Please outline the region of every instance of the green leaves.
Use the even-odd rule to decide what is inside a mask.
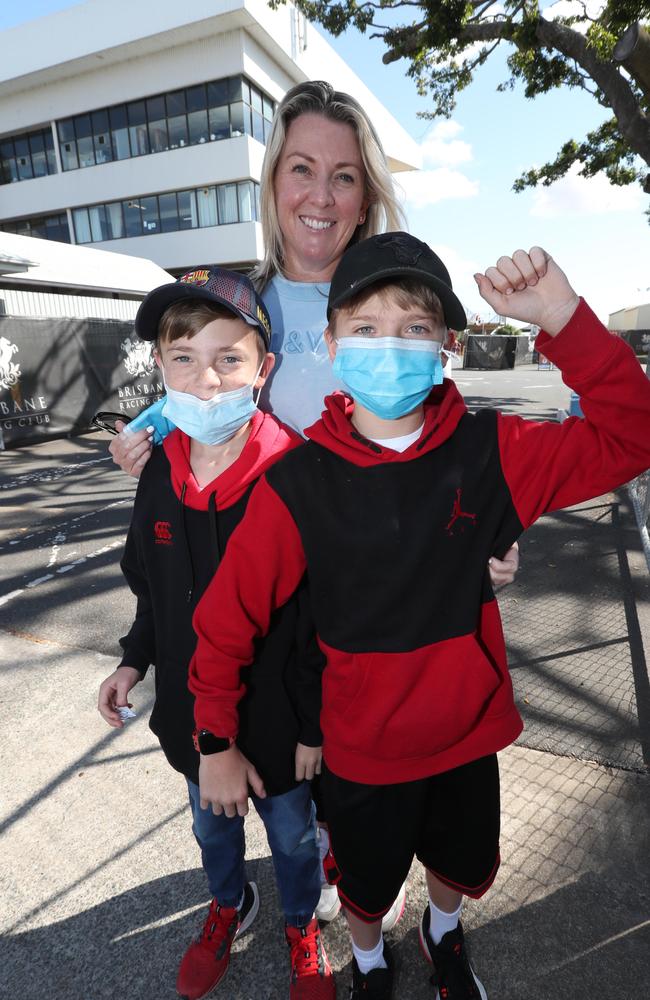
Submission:
[[[579,143],[572,139],[563,145],[555,160],[537,169],[525,172],[513,183],[513,190],[518,191],[541,184],[547,186],[564,176],[576,162],[582,165],[581,173],[587,177],[591,177],[603,171],[612,183],[619,186],[642,181],[646,172],[635,166],[635,159],[619,132],[616,119],[612,118],[587,135],[584,141]]]
[[[569,139],[551,162],[523,174],[513,183],[516,192],[538,184],[549,184],[562,177],[577,162],[586,177],[603,171],[614,185],[637,183],[650,186],[650,93],[633,65],[617,62],[613,55],[617,41],[632,24],[650,21],[650,0],[608,0],[599,17],[589,18],[586,4],[576,4],[572,16],[554,17],[551,6],[543,17],[537,0],[389,0],[361,3],[351,0],[329,3],[324,0],[293,0],[298,9],[336,36],[351,26],[386,43],[384,63],[406,60],[405,72],[412,78],[419,94],[431,97],[431,110],[421,114],[423,118],[449,117],[454,111],[458,94],[471,85],[475,69],[486,61],[498,46],[510,46],[507,62],[511,76],[497,87],[500,91],[522,85],[529,100],[561,87],[579,88],[588,92],[604,107],[611,109],[613,117],[581,140]],[[273,8],[285,0],[269,0]],[[413,20],[401,21],[408,14]]]

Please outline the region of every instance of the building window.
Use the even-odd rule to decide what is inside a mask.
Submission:
[[[267,142],[274,112],[274,102],[243,76],[235,76],[166,93],[61,120],[57,123],[63,168],[65,171],[94,165],[248,134],[263,143]]]
[[[133,237],[259,220],[259,184],[250,180],[246,180],[191,190],[136,197],[123,201],[72,209],[75,237],[77,244],[100,242],[127,237]]]
[[[118,105],[109,109],[109,117],[111,132],[112,151],[114,159],[119,160],[130,158],[131,154],[129,142],[129,137],[127,113],[126,106],[122,105]]]
[[[57,241],[67,243],[71,242],[66,213],[57,213],[51,215],[31,217],[7,221],[0,223],[0,231],[20,235]]]
[[[42,129],[38,131],[0,138],[0,185],[44,176],[57,172],[52,133],[50,129]]]

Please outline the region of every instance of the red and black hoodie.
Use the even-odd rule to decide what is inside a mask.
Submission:
[[[569,323],[554,339],[542,331],[536,346],[563,371],[564,381],[580,395],[585,419],[571,418],[563,423],[531,421],[486,409],[471,415],[451,380],[433,390],[425,406],[424,428],[418,441],[401,454],[362,438],[349,420],[355,406],[343,393],[328,397],[323,417],[306,432],[309,440],[269,469],[253,491],[245,519],[233,535],[225,561],[199,605],[194,621],[199,643],[189,673],[197,723],[225,736],[237,733],[241,667],[251,661],[255,640],[266,633],[275,611],[289,599],[307,569],[313,619],[325,658],[321,720],[325,761],[332,772],[351,781],[382,784],[414,780],[453,768],[506,747],[521,731],[522,723],[514,702],[498,608],[486,569],[490,555],[501,554],[541,514],[603,494],[650,467],[650,385],[628,345],[605,329],[583,301]]]
[[[124,650],[122,665],[132,666],[144,674],[150,664],[155,664],[155,700],[149,723],[172,766],[197,783],[199,756],[192,745],[194,699],[187,686],[188,666],[197,642],[191,623],[194,610],[221,561],[230,536],[242,518],[255,482],[279,458],[302,440],[269,415],[255,413],[245,447],[235,462],[204,489],[200,489],[190,467],[190,439],[178,429],[169,435],[161,448],[155,448],[139,480],[130,528],[121,565],[130,588],[137,597],[137,613],[130,631],[120,642]],[[305,587],[301,587],[272,617],[267,638],[256,645],[249,666],[240,675],[240,722],[237,743],[258,770],[269,794],[280,794],[295,786],[294,748],[298,740],[308,745],[320,745],[319,715],[322,657],[314,640]],[[256,573],[261,556],[253,551],[249,571]]]

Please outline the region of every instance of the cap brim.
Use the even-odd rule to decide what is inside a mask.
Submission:
[[[463,306],[451,288],[441,280],[419,268],[403,266],[399,267],[385,268],[355,282],[353,287],[340,294],[335,301],[330,302],[328,306],[328,319],[332,309],[338,308],[366,288],[388,279],[403,277],[411,277],[431,288],[439,298],[443,308],[444,317],[447,327],[459,331],[464,330],[467,325],[467,317]]]
[[[155,289],[146,296],[139,307],[135,320],[135,333],[143,340],[152,341],[157,338],[161,318],[167,308],[175,302],[198,299],[221,305],[237,317],[260,330],[264,341],[268,343],[266,331],[256,317],[250,315],[239,309],[230,302],[204,289],[193,284],[180,282],[174,282]]]

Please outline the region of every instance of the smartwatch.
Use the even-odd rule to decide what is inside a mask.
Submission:
[[[193,741],[195,749],[202,755],[210,755],[226,751],[233,745],[234,739],[226,737],[219,737],[215,735],[207,729],[203,729],[199,731],[195,730],[193,734]]]

